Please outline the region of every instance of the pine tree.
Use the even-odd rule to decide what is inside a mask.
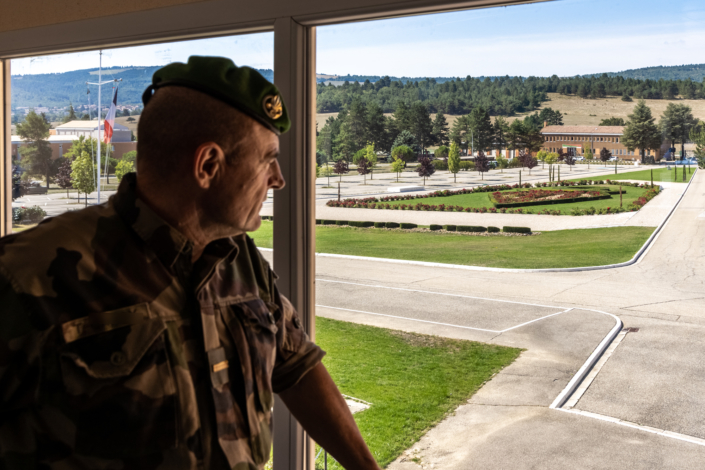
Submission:
[[[416,138],[418,147],[422,153],[425,149],[425,148],[432,144],[434,139],[433,134],[433,127],[427,107],[422,102],[418,101],[410,107],[411,123],[411,130]]]
[[[58,164],[52,158],[52,151],[48,141],[50,126],[43,117],[31,110],[26,117],[24,122],[16,125],[17,134],[27,143],[21,146],[20,151],[22,166],[26,168],[29,174],[33,175],[42,176],[46,178],[47,191]]]
[[[689,106],[680,104],[669,103],[660,120],[659,123],[663,137],[671,141],[673,147],[680,142],[682,147],[682,158],[685,158],[684,151],[684,145],[687,140],[691,130],[697,125],[698,121],[692,114],[692,110]]]
[[[472,129],[471,138],[474,149],[478,149],[485,152],[493,143],[494,129],[489,115],[485,109],[481,107],[476,107],[469,115],[470,128]]]
[[[436,115],[433,121],[432,126],[432,132],[434,140],[434,143],[439,145],[444,146],[448,145],[449,141],[449,129],[445,115],[440,110]]]
[[[71,102],[70,102],[68,114],[62,121],[64,123],[79,119],[75,113],[74,109]]]
[[[646,104],[644,100],[640,100],[635,107],[632,114],[628,115],[628,120],[624,129],[621,143],[631,151],[639,148],[641,152],[641,162],[644,163],[645,149],[652,149],[656,150],[660,147],[662,140],[662,135],[652,116],[650,108]],[[602,160],[602,151],[600,156]]]
[[[454,182],[457,182],[457,174],[460,170],[460,153],[458,145],[454,141],[451,145],[448,155],[448,168],[450,172],[454,174]]]

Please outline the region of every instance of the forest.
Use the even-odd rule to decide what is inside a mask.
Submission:
[[[548,77],[523,77],[476,78],[454,79],[440,83],[433,78],[403,83],[386,76],[374,82],[367,80],[363,82],[346,82],[339,86],[321,83],[317,84],[317,113],[339,112],[356,98],[366,104],[376,102],[386,114],[394,111],[401,100],[407,104],[419,101],[425,105],[431,113],[441,112],[454,115],[465,114],[480,106],[494,116],[508,116],[537,109],[541,103],[548,100],[547,93],[557,93],[589,99],[596,99],[611,96],[620,96],[626,101],[637,99],[673,99],[678,96],[688,99],[705,99],[705,82],[695,82],[691,80],[643,80],[603,74],[599,76],[586,76],[562,78],[555,75]]]

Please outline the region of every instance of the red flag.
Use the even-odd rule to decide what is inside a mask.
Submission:
[[[114,126],[116,112],[117,94],[117,88],[116,88],[113,100],[109,109],[106,117],[104,121],[104,128],[103,143],[110,143],[112,138]]]

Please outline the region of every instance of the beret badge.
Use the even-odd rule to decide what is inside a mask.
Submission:
[[[283,108],[281,99],[279,95],[269,95],[264,98],[263,103],[263,108],[268,117],[275,120],[281,117],[283,113]]]

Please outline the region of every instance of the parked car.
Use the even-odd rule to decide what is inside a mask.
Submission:
[[[47,188],[41,185],[41,182],[35,181],[31,181],[24,189],[24,194],[47,194]]]

